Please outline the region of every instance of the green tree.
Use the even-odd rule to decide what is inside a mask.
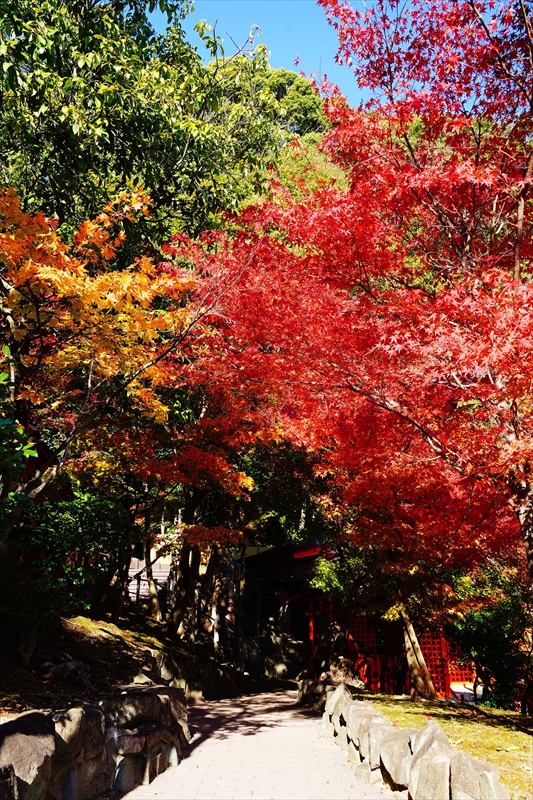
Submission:
[[[276,135],[270,110],[253,101],[244,105],[225,101],[224,94],[228,79],[238,83],[243,72],[257,73],[266,67],[266,52],[263,46],[236,60],[219,60],[215,68],[205,67],[195,49],[185,42],[180,22],[184,3],[160,1],[157,5],[168,14],[170,24],[165,34],[155,34],[147,13],[157,4],[148,0],[89,2],[69,0],[22,0],[16,3],[0,1],[0,78],[2,121],[0,128],[0,183],[14,186],[28,211],[43,210],[48,216],[55,216],[71,231],[84,220],[94,216],[118,190],[140,184],[152,195],[152,214],[138,235],[143,240],[160,244],[176,229],[197,232],[210,224],[220,210],[236,207],[244,178],[249,182],[263,167],[265,152],[275,146]],[[218,43],[204,28],[203,36],[211,52],[217,53]],[[131,247],[139,244],[130,236]]]
[[[512,562],[516,560],[512,555],[505,561],[495,561],[469,574],[457,574],[454,585],[460,602],[447,627],[447,634],[455,645],[462,659],[469,664],[474,663],[476,671],[476,680],[483,684],[483,703],[503,708],[513,708],[518,696],[522,695],[522,712],[526,713],[529,698],[533,692],[533,620],[530,596],[524,577],[523,566]]]
[[[282,127],[293,133],[300,135],[311,133],[323,133],[330,127],[323,110],[323,102],[319,94],[308,79],[292,71],[283,68],[275,69],[270,67],[261,77],[260,83],[271,92],[276,102],[275,110],[276,114],[276,122]]]

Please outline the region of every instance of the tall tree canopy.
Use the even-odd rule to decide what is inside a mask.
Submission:
[[[297,203],[284,193],[277,202],[250,210],[239,220],[246,231],[215,254],[201,256],[218,265],[226,258],[246,263],[245,288],[236,292],[228,358],[282,395],[285,433],[322,453],[324,473],[343,481],[342,498],[360,507],[377,507],[393,513],[391,533],[406,526],[436,554],[472,541],[479,550],[509,546],[520,530],[533,577],[533,508],[531,410],[531,233],[532,117],[531,76],[533,9],[530,3],[506,2],[496,10],[477,2],[390,3],[380,0],[364,11],[324,0],[323,4],[339,31],[341,58],[352,61],[359,83],[371,91],[371,99],[354,110],[335,94],[327,105],[333,126],[324,145],[348,174],[350,190],[329,187]]]
[[[275,149],[278,136],[269,99],[258,91],[242,95],[228,94],[229,83],[254,82],[254,76],[266,68],[266,51],[262,45],[238,58],[222,58],[216,41],[204,30],[204,38],[217,60],[211,67],[205,66],[196,50],[186,42],[179,22],[185,3],[164,1],[158,4],[168,15],[170,25],[165,34],[155,34],[148,12],[155,5],[145,2],[43,2],[25,0],[19,3],[2,2],[0,6],[0,82],[3,120],[0,130],[0,182],[16,188],[25,209],[57,217],[71,232],[86,219],[93,217],[118,191],[141,187],[150,193],[152,204],[151,220],[139,229],[140,242],[160,244],[175,230],[198,232],[211,225],[219,211],[237,207],[240,200],[264,180],[264,159]]]

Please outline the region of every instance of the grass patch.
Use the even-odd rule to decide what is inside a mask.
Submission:
[[[533,796],[533,719],[514,712],[475,706],[459,706],[448,701],[425,702],[413,702],[406,696],[367,695],[374,707],[399,727],[423,728],[430,720],[438,721],[453,747],[474,757],[492,763],[499,771],[502,782],[509,788],[513,800],[531,800]]]
[[[119,691],[122,684],[130,683],[136,674],[143,673],[150,675],[153,667],[152,653],[171,652],[183,663],[191,662],[191,654],[176,644],[162,638],[160,627],[143,617],[133,609],[116,625],[108,620],[95,620],[82,616],[58,620],[55,628],[42,635],[39,640],[39,647],[68,653],[74,659],[88,665],[90,670],[90,689],[67,679],[47,679],[42,668],[33,662],[27,668],[21,665],[14,642],[8,649],[0,640],[0,673],[2,677],[0,693],[0,718],[32,709],[51,710],[84,700],[91,702],[100,697]]]

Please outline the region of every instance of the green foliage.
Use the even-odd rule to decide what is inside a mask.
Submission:
[[[33,625],[46,623],[59,614],[77,613],[89,608],[94,595],[105,585],[105,581],[115,569],[116,553],[125,545],[121,540],[129,528],[128,513],[118,502],[84,493],[75,493],[74,499],[40,503],[27,503],[9,541],[9,546],[4,545],[0,553],[0,604],[4,610],[3,623],[13,630],[28,631]],[[10,602],[10,598],[16,598],[18,602]]]
[[[182,3],[158,3],[172,21],[165,35],[155,35],[146,12],[156,4],[144,1],[81,3],[70,0],[22,0],[18,3],[0,2],[0,76],[2,119],[0,130],[0,182],[15,187],[27,210],[41,209],[72,231],[80,222],[95,215],[119,189],[141,185],[150,192],[153,201],[152,216],[138,237],[142,246],[162,243],[177,228],[195,232],[211,224],[220,210],[235,208],[243,191],[243,179],[250,181],[263,164],[265,151],[273,149],[277,138],[269,109],[263,109],[252,96],[245,106],[226,98],[228,81],[238,83],[244,71],[260,71],[266,64],[263,50],[253,52],[226,66],[222,60],[215,69],[204,66],[195,50],[184,41],[178,14]],[[130,247],[139,245],[129,237]]]
[[[244,472],[252,478],[254,485],[249,500],[241,505],[240,512],[243,518],[245,534],[251,544],[278,546],[292,540],[302,540],[321,535],[325,524],[312,498],[313,492],[320,484],[314,476],[310,459],[287,442],[281,441],[267,446],[257,445],[242,456],[240,465]]]
[[[323,133],[329,127],[327,119],[323,111],[323,102],[309,80],[291,70],[269,68],[269,70],[262,74],[258,84],[270,92],[275,101],[274,110],[277,123],[283,128],[294,134],[302,135],[316,132]]]
[[[0,359],[0,462],[2,466],[2,475],[4,480],[9,481],[19,475],[28,458],[37,455],[34,445],[24,431],[22,427],[14,418],[14,409],[11,395],[13,388],[10,378],[10,349],[4,345]],[[7,371],[3,371],[2,367],[7,367]],[[0,493],[2,488],[0,484]]]
[[[532,666],[532,646],[533,618],[530,607],[526,601],[527,595],[521,588],[520,583],[505,565],[491,565],[474,576],[460,576],[456,582],[457,593],[466,602],[466,608],[456,615],[447,628],[448,635],[457,648],[463,661],[475,663],[477,674],[486,689],[483,702],[494,707],[512,708],[530,674]]]

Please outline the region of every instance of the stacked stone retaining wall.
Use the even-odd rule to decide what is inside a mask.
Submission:
[[[0,800],[92,800],[112,790],[125,793],[138,785],[146,785],[169,766],[177,766],[190,739],[184,691],[166,686],[126,686],[121,694],[101,700],[98,705],[79,704],[50,715],[34,711],[23,714],[0,726]]]
[[[510,792],[500,781],[495,767],[453,749],[440,725],[433,720],[420,730],[396,728],[367,701],[354,699],[343,683],[328,693],[322,720],[324,730],[335,737],[335,742],[347,752],[347,757],[356,764],[355,771],[358,779],[370,784],[384,784],[392,788],[394,798],[408,800],[510,800]]]

